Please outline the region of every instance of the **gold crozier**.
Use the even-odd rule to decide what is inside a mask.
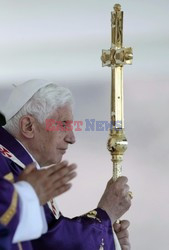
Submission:
[[[123,47],[123,11],[121,11],[121,7],[119,3],[114,5],[114,10],[111,14],[111,29],[112,33],[111,40],[111,48],[108,50],[102,50],[102,54],[101,58],[102,62],[102,66],[107,66],[111,67],[112,78],[111,79],[111,121],[112,125],[110,131],[110,135],[108,141],[108,149],[111,153],[113,165],[113,179],[115,180],[121,175],[122,171],[122,163],[124,152],[126,151],[128,143],[125,135],[124,128],[124,107],[123,100],[124,102],[123,95],[123,66],[127,64],[127,65],[132,64],[132,60],[133,56],[132,48],[127,48]]]

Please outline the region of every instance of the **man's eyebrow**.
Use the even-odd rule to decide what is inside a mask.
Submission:
[[[64,123],[69,121],[73,121],[69,119],[66,120],[61,120],[61,122],[65,122]]]

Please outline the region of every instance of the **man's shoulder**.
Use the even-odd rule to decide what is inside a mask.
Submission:
[[[10,168],[11,161],[7,158],[1,153],[0,154],[0,175],[2,176],[7,172],[9,172]]]
[[[8,158],[6,157],[0,152],[0,177],[2,177],[6,176],[11,173],[15,176],[17,176],[21,171],[20,167],[14,162]]]

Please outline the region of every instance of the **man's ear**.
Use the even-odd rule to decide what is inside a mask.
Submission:
[[[19,124],[20,128],[20,132],[24,137],[28,138],[32,138],[34,137],[35,127],[35,119],[30,115],[27,115],[23,116],[20,120]]]

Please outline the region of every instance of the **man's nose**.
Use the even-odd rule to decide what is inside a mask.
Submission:
[[[68,133],[65,138],[65,141],[70,144],[74,144],[76,140],[75,141],[75,137],[73,131],[68,131]]]

